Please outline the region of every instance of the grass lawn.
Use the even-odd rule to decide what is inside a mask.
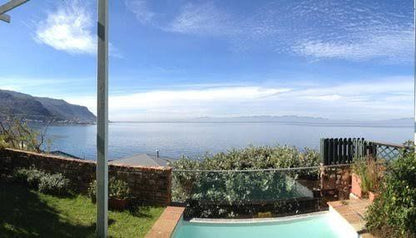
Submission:
[[[81,195],[69,198],[62,198],[44,194],[30,190],[20,185],[14,184],[9,184],[0,182],[0,237],[95,237],[96,208],[89,198]],[[109,235],[112,237],[144,237],[165,208],[159,207],[141,207],[131,211],[117,212],[109,211]]]

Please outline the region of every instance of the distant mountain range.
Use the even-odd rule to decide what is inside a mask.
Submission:
[[[413,127],[413,118],[406,118],[386,120],[358,121],[360,120],[339,120],[316,117],[294,116],[243,116],[241,117],[203,117],[191,119],[176,120],[142,121],[131,121],[132,123],[137,122],[157,122],[164,123],[162,122],[195,123],[275,123],[291,125],[325,126],[330,126],[357,127]]]
[[[269,123],[277,123],[295,125],[327,126],[342,126],[349,127],[347,126],[355,127],[359,126],[366,127],[413,127],[413,118],[406,118],[383,120],[370,120],[366,121],[354,120],[348,120],[330,119],[318,117],[292,116],[244,116],[242,117],[206,117],[194,119],[191,121],[200,122],[236,122],[234,123],[242,122],[253,123],[258,122]]]
[[[86,107],[77,105],[70,104],[63,100],[41,97],[35,97],[30,95],[12,91],[4,90],[0,90],[0,119],[4,119],[14,117],[28,121],[47,122],[70,124],[92,124],[96,122],[96,116],[87,109]]]
[[[83,106],[70,104],[63,100],[41,97],[35,97],[30,95],[12,91],[4,90],[0,90],[0,120],[7,118],[14,117],[20,118],[29,121],[48,122],[53,121],[54,123],[69,124],[94,124],[96,121],[96,116]],[[244,116],[240,117],[203,117],[191,119],[175,120],[143,121],[129,121],[132,122],[160,122],[205,123],[276,123],[292,125],[327,126],[336,126],[355,127],[359,126],[366,127],[413,127],[414,123],[413,118],[406,118],[386,120],[374,120],[370,121],[350,120],[341,120],[329,119],[318,117],[292,116]]]

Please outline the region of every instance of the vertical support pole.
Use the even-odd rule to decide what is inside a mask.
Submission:
[[[97,185],[97,190],[96,194],[97,198],[97,220],[96,227],[97,237],[104,238],[108,236],[108,161],[107,157],[108,153],[108,0],[98,0],[98,16],[97,35],[98,43],[97,66],[97,165],[96,169]]]
[[[414,76],[414,92],[413,90],[414,102],[414,138],[413,143],[414,141],[414,145],[415,151],[416,149],[416,0],[414,0],[414,12],[413,10],[414,15],[413,16],[414,20],[414,24],[413,28],[414,32],[414,66],[413,64],[414,70],[413,72]],[[415,153],[415,157],[416,155],[416,150]]]

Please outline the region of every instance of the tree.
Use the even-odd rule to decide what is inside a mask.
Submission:
[[[47,124],[40,130],[36,130],[28,126],[27,122],[20,120],[16,118],[12,118],[2,122],[0,120],[0,148],[10,148],[21,149],[38,152],[42,152],[42,149],[45,143],[50,143],[50,141],[46,139],[46,134],[48,127],[52,122],[52,121]]]

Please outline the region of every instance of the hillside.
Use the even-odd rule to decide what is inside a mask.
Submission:
[[[4,119],[10,117],[15,117],[31,121],[35,121],[48,122],[53,121],[57,123],[80,124],[90,124],[95,123],[96,119],[95,115],[90,112],[86,107],[77,105],[70,104],[63,100],[48,98],[35,97],[30,95],[12,91],[4,90],[0,90],[0,119]]]

